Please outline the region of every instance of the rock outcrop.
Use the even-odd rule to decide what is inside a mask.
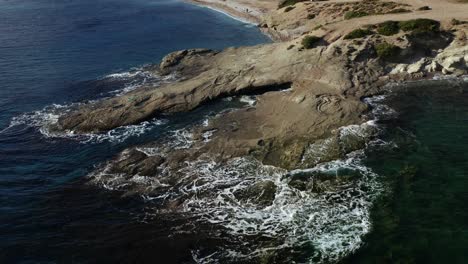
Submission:
[[[165,187],[177,183],[182,164],[208,157],[222,162],[234,157],[251,156],[264,163],[288,169],[305,168],[341,157],[353,150],[360,149],[374,133],[372,127],[364,125],[349,135],[343,135],[341,129],[346,126],[362,124],[366,121],[369,107],[360,99],[384,92],[384,85],[390,81],[422,78],[435,73],[461,75],[467,73],[468,51],[467,39],[468,23],[459,23],[453,25],[446,21],[411,21],[401,25],[391,34],[381,34],[378,29],[380,24],[361,24],[342,21],[347,12],[361,12],[364,21],[373,21],[366,18],[376,12],[377,21],[382,21],[382,17],[400,18],[392,10],[405,8],[414,13],[414,7],[394,3],[364,0],[365,4],[361,9],[358,3],[299,3],[289,13],[281,9],[270,12],[261,26],[266,30],[274,30],[279,38],[287,41],[249,47],[230,48],[222,51],[195,49],[175,52],[166,56],[158,66],[151,69],[162,75],[177,73],[179,80],[156,87],[146,86],[118,97],[84,105],[63,115],[51,129],[76,133],[98,133],[121,126],[139,123],[160,114],[189,111],[209,101],[233,95],[256,94],[256,105],[223,114],[213,118],[204,126],[193,127],[190,131],[193,135],[191,148],[171,149],[159,144],[160,153],[149,155],[135,149],[129,149],[107,167],[105,172],[121,174],[127,177],[141,176],[156,177]],[[307,49],[302,45],[303,33],[316,32],[321,39]],[[364,29],[364,36],[343,38],[355,29]],[[258,203],[267,204],[272,199],[270,194],[258,198]],[[270,182],[257,188],[267,188],[269,193],[274,192]],[[329,25],[318,28],[313,24],[318,22]],[[160,178],[161,173],[169,176]]]

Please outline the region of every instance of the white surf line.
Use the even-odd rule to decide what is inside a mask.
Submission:
[[[214,7],[210,5],[210,3],[205,2],[201,2],[194,0],[183,0],[184,2],[195,5],[200,7],[205,8],[221,13],[230,18],[243,23],[252,25],[256,26],[258,24],[247,19],[243,18],[233,15],[226,11],[220,8]]]
[[[257,24],[246,19],[245,19],[232,15],[225,11],[221,9],[216,8],[211,6],[199,5],[202,7],[207,8],[220,13],[224,14],[224,15],[229,17],[237,21],[239,21],[243,23],[252,25],[256,26]]]

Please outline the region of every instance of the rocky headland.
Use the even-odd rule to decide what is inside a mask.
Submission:
[[[250,47],[229,48],[222,51],[199,49],[178,51],[167,55],[160,64],[146,69],[162,75],[177,74],[179,80],[156,87],[142,87],[124,95],[84,105],[65,114],[50,129],[57,132],[90,133],[101,133],[120,126],[136,124],[162,114],[189,111],[209,101],[236,95],[256,95],[256,105],[217,115],[206,124],[193,127],[190,131],[190,148],[175,148],[161,142],[151,144],[152,149],[158,149],[159,153],[142,151],[142,146],[126,150],[103,169],[106,173],[117,173],[127,179],[140,176],[153,177],[165,187],[177,184],[183,164],[209,158],[221,164],[232,158],[250,156],[263,163],[286,169],[310,168],[320,163],[339,158],[354,150],[362,148],[372,135],[375,128],[366,125],[371,109],[363,98],[388,92],[387,83],[427,78],[437,74],[460,76],[468,73],[468,5],[460,2],[435,0],[427,1],[387,1],[373,0],[351,1],[311,1],[289,0],[281,2],[273,0],[243,1],[194,0],[199,4],[210,6],[254,22],[276,42]],[[141,184],[133,184],[127,191],[131,193],[143,193],[155,190]],[[354,124],[361,129],[360,133],[343,134],[341,129]],[[167,207],[178,208],[184,201],[167,201]],[[273,182],[258,187],[275,189]]]

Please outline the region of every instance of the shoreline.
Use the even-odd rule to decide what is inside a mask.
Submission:
[[[258,28],[260,32],[269,37],[273,42],[277,42],[281,40],[281,39],[273,34],[267,29],[257,26],[262,23],[265,14],[269,12],[268,8],[263,8],[255,6],[242,4],[243,3],[237,2],[231,3],[230,5],[225,2],[217,0],[183,0],[184,2],[195,5],[200,7],[207,8],[212,10],[223,14],[235,20],[239,21],[243,23],[252,25]],[[248,9],[248,12],[244,11]]]
[[[307,203],[290,204],[296,198],[284,195],[301,192],[322,194],[328,188],[338,194],[340,184],[346,182],[360,187],[359,180],[369,183],[369,178],[359,178],[346,174],[343,182],[330,183],[326,174],[301,175],[285,174],[291,171],[307,172],[311,169],[345,160],[349,166],[350,157],[366,148],[371,140],[378,135],[374,110],[382,110],[363,99],[397,92],[397,88],[390,89],[389,84],[394,82],[399,89],[405,89],[397,83],[430,77],[435,74],[459,76],[467,73],[467,43],[468,21],[447,22],[428,19],[389,21],[391,25],[381,24],[383,19],[395,19],[394,11],[410,7],[393,2],[368,0],[359,2],[333,3],[301,2],[287,8],[277,9],[273,2],[238,0],[227,2],[220,0],[183,0],[189,3],[212,9],[239,21],[266,19],[259,27],[262,32],[287,36],[282,42],[280,38],[270,44],[230,48],[220,51],[205,49],[187,49],[170,53],[152,70],[163,76],[176,73],[182,77],[180,81],[162,85],[155,89],[149,86],[94,104],[83,105],[77,110],[60,117],[54,125],[50,126],[51,131],[73,131],[77,133],[102,133],[118,127],[133,125],[162,114],[188,112],[208,102],[234,96],[255,95],[256,102],[251,106],[221,113],[203,120],[203,125],[192,125],[176,131],[174,139],[168,137],[168,141],[155,141],[139,147],[128,147],[103,167],[92,172],[99,183],[111,179],[105,186],[115,183],[125,185],[112,187],[123,190],[125,194],[162,197],[161,210],[181,212],[194,205],[193,209],[202,214],[207,212],[206,208],[232,208],[232,200],[244,210],[252,203],[254,208],[265,208],[277,204],[298,208],[298,212],[307,212]],[[324,246],[319,250],[329,259],[338,260],[358,248],[370,225],[365,223],[357,233],[351,235],[352,243],[334,240],[345,248],[339,254],[335,254],[336,246]],[[234,171],[245,166],[246,174],[263,176],[247,184],[242,178],[239,185],[212,185],[206,184],[244,175],[244,171]],[[359,192],[345,194],[350,204],[343,203],[341,215],[355,211]],[[369,224],[373,200],[365,200],[360,209],[360,214]],[[370,16],[345,18],[350,11],[364,9]],[[229,199],[216,204],[210,203],[225,190],[230,191]],[[424,15],[415,6],[411,11],[403,11],[404,15],[419,18]],[[284,219],[282,215],[269,210],[262,219]],[[236,221],[243,216],[231,216],[220,220],[213,218],[213,222]],[[181,186],[181,192],[165,196],[167,186],[171,191]],[[334,226],[337,234],[342,235],[343,221]],[[270,254],[252,256],[259,259],[270,259]],[[193,195],[186,195],[188,189],[195,190]],[[352,226],[362,223],[361,216]],[[249,13],[251,6],[259,8]],[[270,9],[259,9],[270,4]],[[241,163],[246,159],[254,161]],[[303,230],[308,226],[298,226]]]
[[[212,9],[213,10],[224,14],[236,20],[246,23],[251,24],[258,25],[262,19],[262,12],[259,10],[255,10],[255,7],[244,5],[238,2],[234,3],[230,6],[226,3],[222,3],[216,0],[185,0],[183,1],[189,3],[203,7]],[[246,10],[250,10],[250,12],[244,12]],[[244,11],[239,11],[243,9]]]
[[[210,4],[210,3],[198,0],[186,0],[182,1],[193,5],[194,5],[212,10],[225,15],[237,21],[239,21],[246,24],[257,25],[259,24],[254,20],[248,16],[240,16],[239,17],[238,12],[234,12],[232,9],[224,8],[223,8],[219,5],[214,4]]]

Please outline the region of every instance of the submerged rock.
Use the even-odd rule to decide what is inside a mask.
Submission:
[[[241,201],[247,202],[246,201],[263,206],[268,206],[272,204],[275,198],[275,195],[277,188],[274,182],[270,181],[260,181],[251,186],[244,189],[238,191],[234,193],[235,197]]]
[[[136,149],[132,149],[124,153],[123,157],[119,158],[115,163],[113,163],[109,170],[110,173],[123,173],[129,176],[139,175],[142,176],[155,176],[159,172],[158,168],[166,159],[158,155],[152,156],[148,156],[144,153]]]
[[[340,189],[349,187],[349,185],[354,185],[361,176],[360,172],[347,169],[341,169],[337,171],[321,172],[323,171],[307,171],[297,172],[293,175],[289,175],[289,180],[288,185],[299,190],[312,192],[317,194],[327,192],[335,192]]]

